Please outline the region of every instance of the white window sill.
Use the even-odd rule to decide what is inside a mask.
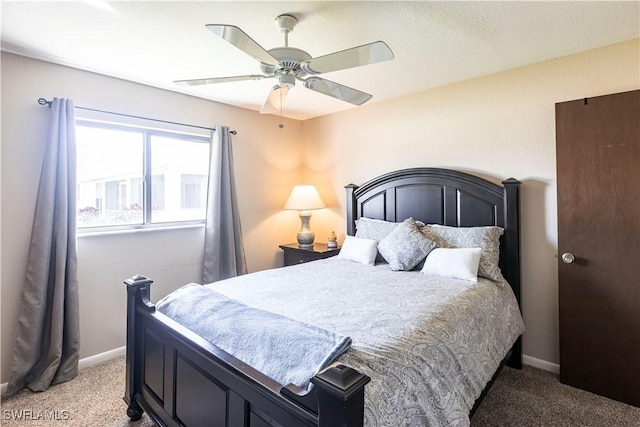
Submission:
[[[129,234],[142,233],[157,232],[181,230],[187,229],[204,228],[206,224],[201,223],[199,224],[171,225],[165,226],[157,226],[121,229],[114,230],[94,231],[95,230],[85,231],[77,230],[77,238],[108,236]]]

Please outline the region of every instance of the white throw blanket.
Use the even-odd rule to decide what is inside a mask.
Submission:
[[[298,394],[306,394],[311,388],[310,379],[319,371],[327,366],[350,347],[352,341],[349,337],[337,334],[319,327],[246,305],[203,286],[193,283],[184,286],[159,301],[156,305],[157,310],[189,329],[218,347],[283,385],[293,384],[297,389]]]

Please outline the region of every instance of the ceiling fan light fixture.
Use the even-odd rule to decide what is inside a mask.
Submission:
[[[295,75],[291,73],[284,73],[279,75],[279,87],[284,88],[291,88],[295,86]]]

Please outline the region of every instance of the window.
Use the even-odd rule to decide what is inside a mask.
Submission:
[[[207,179],[207,175],[183,174],[181,178],[181,188],[182,200],[181,205],[182,209],[202,209],[205,205],[206,201]]]
[[[208,179],[209,139],[201,136],[121,125],[78,120],[76,124],[77,166],[77,228],[87,230],[172,225],[179,222],[201,222],[205,219],[206,196]]]

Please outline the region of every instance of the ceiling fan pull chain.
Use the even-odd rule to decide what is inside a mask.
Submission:
[[[280,90],[280,123],[278,126],[280,129],[284,128],[284,124],[282,123],[283,117],[282,113],[283,107],[282,94],[282,90]]]

